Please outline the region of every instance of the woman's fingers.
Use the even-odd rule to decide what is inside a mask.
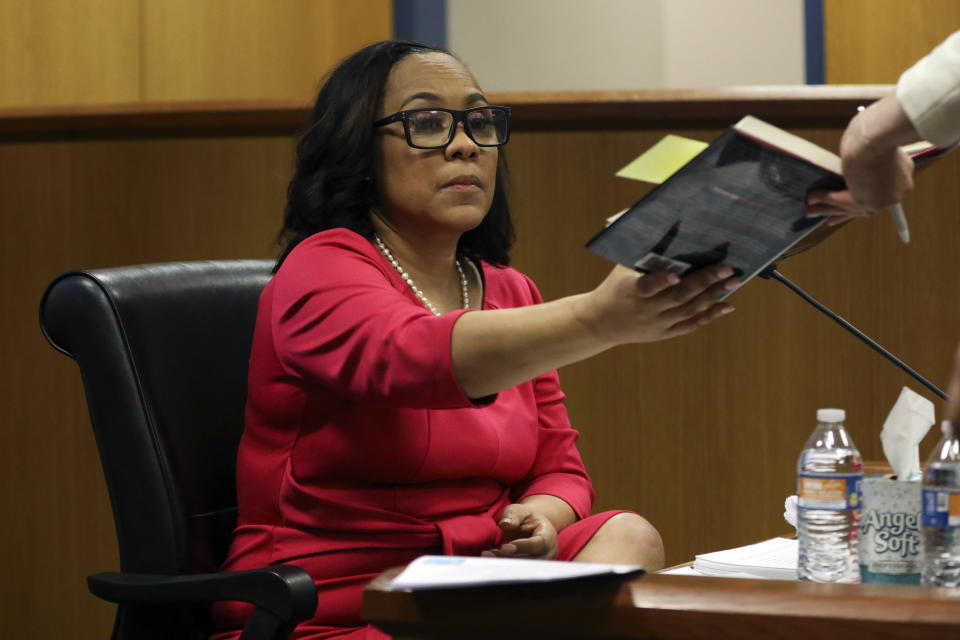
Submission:
[[[830,227],[842,224],[856,218],[869,216],[874,212],[864,212],[857,214],[843,214],[832,216],[826,221],[826,225]]]
[[[637,294],[644,298],[652,298],[671,287],[675,286],[681,282],[681,278],[676,273],[665,271],[660,271],[648,274],[642,274],[637,281]],[[626,270],[627,268],[618,265],[618,268]]]
[[[847,212],[854,213],[869,210],[869,207],[855,201],[852,194],[848,189],[841,191],[815,191],[810,193],[807,198],[807,215],[816,215],[815,211],[822,211],[828,213],[841,212]]]
[[[522,535],[525,529],[530,529],[531,525],[530,520],[533,513],[531,509],[522,503],[514,503],[505,507],[498,522],[499,527],[508,541]]]
[[[649,300],[658,305],[657,320],[666,332],[663,337],[672,337],[681,331],[688,332],[712,320],[733,310],[732,306],[717,302],[718,298],[728,293],[741,283],[740,279],[734,276],[734,271],[729,265],[714,265],[700,270],[684,278],[674,285],[662,289]]]
[[[526,538],[513,540],[512,544],[515,548],[515,552],[510,555],[513,557],[528,557],[539,558],[548,556],[550,551],[549,546],[544,536],[540,535],[536,535]]]
[[[670,327],[665,333],[665,337],[676,337],[690,333],[699,328],[706,325],[720,317],[734,311],[735,307],[725,303],[717,303],[712,305],[705,310],[689,318],[679,321]]]
[[[733,269],[725,264],[704,269],[685,278],[682,284],[672,288],[662,295],[669,296],[669,305],[660,313],[659,320],[664,323],[663,338],[669,338],[689,333],[734,310],[734,307],[726,303],[718,302],[718,298],[728,293],[741,284],[741,280],[733,274]]]
[[[497,548],[483,551],[480,556],[484,557],[534,558],[545,558],[549,559],[551,555],[551,549],[544,536],[537,535],[527,538],[519,539],[504,544]]]
[[[718,305],[718,298],[730,292],[740,284],[740,279],[736,277],[730,277],[713,284],[694,298],[683,304],[663,312],[664,319],[673,324],[702,314],[709,309]]]
[[[688,315],[695,313],[698,306],[702,309],[706,307],[706,301],[712,303],[725,292],[733,289],[739,283],[738,279],[733,277],[734,271],[729,265],[717,265],[702,269],[687,276],[678,284],[665,291],[661,295],[665,305],[660,314],[677,312],[691,305],[695,308],[689,311]]]
[[[617,266],[585,302],[582,315],[584,323],[612,344],[652,342],[672,337],[676,331],[671,328],[678,323],[704,313],[724,294],[739,284],[739,280],[733,277],[734,270],[729,265],[711,265],[682,278],[676,274],[664,271],[642,275],[621,266]],[[723,307],[698,319],[704,323],[717,316]]]
[[[487,557],[504,557],[553,558],[557,552],[557,535],[553,526],[546,517],[521,502],[506,506],[497,523],[503,533],[503,544],[496,548],[484,551],[481,555]]]

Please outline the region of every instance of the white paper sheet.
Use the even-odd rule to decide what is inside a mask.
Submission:
[[[642,572],[642,567],[634,565],[587,563],[522,559],[427,555],[414,560],[391,583],[390,590],[440,589],[488,585],[549,582],[604,575],[626,575]]]
[[[796,539],[774,538],[758,543],[732,549],[697,555],[692,568],[699,574],[738,577],[733,574],[747,574],[753,577],[773,579],[796,580],[798,543]]]
[[[691,565],[658,572],[663,575],[675,575],[701,577],[733,578],[752,579],[768,579],[757,575],[744,573],[737,573],[713,574],[701,573],[697,571]]]

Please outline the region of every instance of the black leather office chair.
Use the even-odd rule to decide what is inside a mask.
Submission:
[[[204,637],[209,631],[209,603],[220,600],[247,601],[257,606],[241,638],[284,639],[298,622],[313,616],[317,600],[314,582],[302,568],[280,565],[248,572],[214,573],[224,558],[236,519],[235,458],[243,426],[249,353],[259,294],[269,279],[272,262],[259,260],[156,264],[66,273],[50,283],[39,308],[42,331],[52,345],[78,363],[115,519],[122,572],[90,575],[87,582],[94,595],[119,604],[113,635],[114,640],[142,640]]]

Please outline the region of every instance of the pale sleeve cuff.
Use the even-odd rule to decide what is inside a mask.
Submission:
[[[897,85],[897,97],[904,111],[922,138],[938,146],[946,146],[960,139],[960,30],[948,38],[929,54],[901,75]]]

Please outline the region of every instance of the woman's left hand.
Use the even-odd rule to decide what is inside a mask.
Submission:
[[[558,551],[557,532],[553,524],[546,516],[526,504],[517,503],[506,506],[502,513],[498,525],[503,533],[504,542],[500,547],[482,552],[483,557],[500,557],[546,559],[555,559]]]

